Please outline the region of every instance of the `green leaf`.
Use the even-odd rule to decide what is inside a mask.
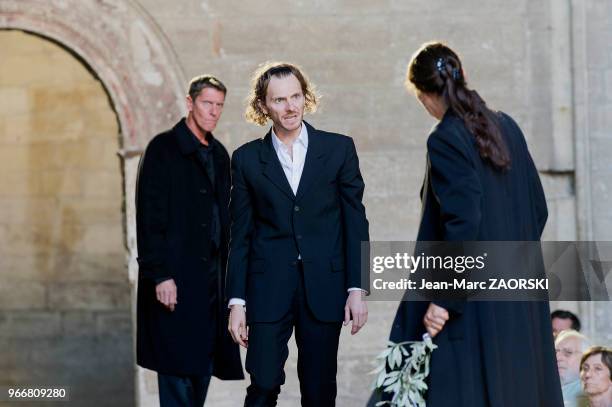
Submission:
[[[383,371],[378,375],[376,383],[376,387],[378,388],[382,386],[382,384],[386,378],[386,373],[387,372]]]
[[[376,359],[383,359],[387,357],[390,353],[392,350],[392,348],[387,348],[376,356]]]
[[[370,374],[376,374],[383,370],[385,368],[385,364],[380,364],[380,365],[376,367],[376,368],[369,372],[367,373]]]

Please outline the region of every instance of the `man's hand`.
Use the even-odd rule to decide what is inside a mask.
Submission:
[[[349,293],[344,310],[345,311],[344,326],[348,325],[352,315],[353,324],[352,322],[351,334],[354,335],[366,324],[368,314],[366,302],[362,298],[363,294],[361,290],[354,290],[349,292]]]
[[[162,282],[156,285],[156,294],[157,300],[167,307],[170,311],[174,311],[175,307],[177,303],[177,288],[173,279],[169,279]]]
[[[427,331],[432,338],[436,336],[442,329],[449,318],[449,314],[447,310],[441,307],[434,304],[435,303],[430,303],[426,313],[423,319],[423,322],[425,326]]]
[[[248,328],[246,324],[246,317],[244,305],[236,304],[231,306],[231,309],[228,324],[228,329],[235,343],[236,343],[246,348],[248,347]]]

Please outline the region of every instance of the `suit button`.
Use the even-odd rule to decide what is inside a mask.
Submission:
[[[292,266],[297,266],[297,261],[294,261],[292,262],[291,263]]]
[[[302,235],[298,235],[295,237],[299,240],[302,239]]]
[[[201,261],[205,262],[209,260],[205,257],[201,257],[201,259],[200,257]]]
[[[203,188],[198,191],[202,194],[206,194],[207,192],[207,190]]]
[[[300,207],[299,206],[295,206],[294,209],[295,212],[299,212],[300,211]]]
[[[207,223],[201,223],[201,227],[205,228],[207,225]]]

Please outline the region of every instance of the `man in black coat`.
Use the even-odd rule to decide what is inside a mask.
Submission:
[[[224,327],[227,311],[223,302],[225,269],[229,236],[229,215],[228,211],[230,184],[229,155],[221,143],[213,137],[212,133],[222,112],[227,88],[213,76],[199,76],[191,81],[186,99],[188,114],[170,130],[158,135],[151,140],[141,160],[137,183],[136,207],[139,274],[137,304],[137,363],[141,366],[158,372],[160,402],[162,406],[203,406],[211,375],[224,379],[242,379],[243,375],[238,346],[234,344]]]
[[[247,143],[234,152],[232,159],[232,188],[230,210],[232,219],[230,251],[228,270],[228,295],[231,308],[229,328],[235,341],[248,348],[245,366],[251,379],[245,402],[245,406],[274,406],[285,377],[283,368],[288,355],[287,343],[294,328],[298,352],[298,372],[303,406],[334,406],[336,393],[337,350],[341,325],[353,319],[352,334],[356,333],[367,321],[367,308],[362,296],[360,272],[360,242],[368,240],[368,225],[362,200],[364,188],[355,147],[350,137],[318,130],[302,121],[304,110],[313,111],[317,99],[301,70],[292,64],[276,63],[264,66],[256,73],[247,118],[263,126],[269,118],[274,125],[264,138]]]

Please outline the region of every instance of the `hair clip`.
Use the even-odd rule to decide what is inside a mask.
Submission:
[[[440,73],[443,73],[445,65],[445,61],[444,58],[441,57],[437,59],[436,64],[437,71]]]
[[[460,70],[458,68],[454,68],[452,71],[452,73],[453,79],[458,80],[460,77]]]

